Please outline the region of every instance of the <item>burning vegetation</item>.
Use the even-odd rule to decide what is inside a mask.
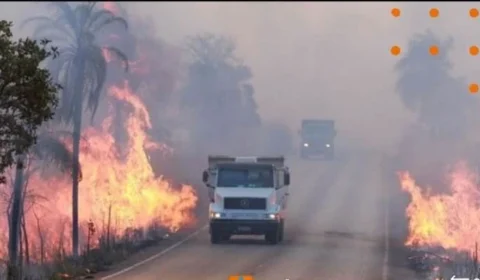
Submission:
[[[195,209],[201,202],[189,180],[195,182],[189,167],[198,166],[206,151],[222,148],[232,150],[238,146],[238,135],[265,130],[254,98],[255,90],[251,82],[253,75],[249,67],[237,56],[234,42],[227,37],[209,33],[188,38],[187,47],[171,45],[151,35],[155,33],[150,23],[140,20],[131,22],[125,10],[114,2],[94,3],[51,2],[53,17],[43,16],[27,19],[27,23],[34,23],[34,38],[50,38],[59,51],[59,57],[46,63],[54,80],[62,86],[54,121],[44,126],[40,132],[48,141],[40,141],[23,157],[25,163],[9,169],[10,181],[0,186],[0,241],[0,259],[8,259],[8,271],[30,279],[69,278],[79,274],[78,257],[82,257],[82,264],[92,270],[102,269],[159,240],[171,233],[196,225]],[[287,139],[285,146],[289,145],[289,130],[284,128],[267,129],[266,136]],[[252,137],[251,142],[240,149],[265,148]],[[8,227],[13,224],[20,226],[18,234],[9,234]],[[16,244],[12,236],[20,241],[17,249],[11,244]],[[27,271],[36,277],[28,278]]]
[[[154,174],[149,158],[149,151],[160,150],[167,156],[173,151],[167,146],[152,141],[147,133],[151,126],[150,115],[143,103],[129,88],[128,83],[114,85],[108,88],[108,99],[122,102],[130,107],[130,114],[125,118],[124,126],[128,139],[125,147],[118,147],[112,133],[112,121],[115,116],[113,110],[103,121],[101,127],[89,127],[83,130],[82,134],[80,158],[81,170],[81,178],[79,196],[79,211],[83,249],[88,245],[94,247],[99,241],[97,237],[107,234],[112,238],[124,236],[129,231],[146,228],[156,225],[172,232],[194,224],[195,220],[192,213],[196,205],[197,199],[194,189],[188,185],[174,186],[170,180]],[[43,161],[32,161],[27,169],[28,179],[25,184],[29,194],[26,201],[24,234],[28,236],[28,248],[23,249],[29,252],[31,260],[44,260],[53,258],[60,250],[64,254],[69,252],[71,247],[71,176],[42,169]],[[2,224],[0,234],[3,244],[7,245],[7,215],[1,215],[0,220]],[[96,228],[95,235],[87,245],[89,223]],[[71,137],[65,137],[61,138],[71,150]],[[8,205],[8,201],[4,200],[0,203],[4,214]],[[2,185],[3,194],[9,193],[10,185]],[[0,251],[2,256],[6,256],[6,246],[1,246]]]
[[[72,179],[75,172],[73,166],[78,162],[78,200],[79,252],[90,262],[94,258],[102,258],[102,265],[111,264],[116,257],[108,256],[98,250],[120,252],[119,260],[140,247],[143,243],[161,239],[169,233],[194,226],[196,222],[194,213],[198,200],[194,187],[163,176],[162,171],[154,166],[151,156],[161,156],[166,165],[175,154],[174,149],[156,135],[159,114],[155,111],[155,120],[151,120],[151,109],[159,107],[144,105],[152,102],[166,106],[167,98],[159,100],[158,95],[167,95],[175,90],[180,52],[162,42],[164,48],[160,52],[159,41],[152,39],[147,42],[140,40],[129,50],[130,59],[116,48],[92,45],[89,69],[84,76],[69,76],[78,65],[76,60],[69,61],[74,55],[74,49],[67,45],[60,48],[60,57],[49,66],[54,76],[64,86],[57,118],[60,122],[53,122],[43,128],[51,142],[39,141],[26,158],[26,163],[22,175],[22,204],[19,257],[22,263],[29,265],[51,265],[60,262],[72,254],[72,227]],[[8,260],[9,221],[12,216],[12,187],[16,181],[14,168],[5,174],[11,175],[8,182],[0,186],[0,259]],[[83,8],[99,9],[99,22],[91,24],[98,28],[105,14],[115,21],[123,21],[115,15],[121,11],[113,2],[106,3],[107,12],[91,3],[71,7],[64,2],[59,2],[60,11],[84,12]],[[79,111],[92,112],[92,125],[79,125],[78,120],[85,119]],[[63,266],[52,271],[62,272],[58,277],[71,277],[74,272]],[[40,24],[35,31],[43,31],[50,19],[39,17],[45,24]],[[79,129],[77,161],[75,155],[75,131]],[[118,61],[130,72],[114,71]],[[61,16],[55,24],[61,29],[66,19]],[[79,78],[83,79],[83,92],[79,89]],[[39,275],[45,271],[36,270],[33,274]],[[155,54],[148,49],[156,49],[159,53]],[[53,35],[48,30],[44,35]],[[95,115],[97,108],[101,114]],[[125,32],[122,36],[131,36]],[[94,125],[93,116],[97,117]],[[147,55],[156,56],[149,59]],[[39,154],[33,151],[38,148]]]
[[[447,176],[449,189],[448,193],[433,193],[431,187],[421,187],[409,172],[398,172],[401,188],[410,195],[411,200],[406,210],[406,216],[408,220],[408,236],[404,244],[412,249],[412,253],[408,259],[411,266],[418,271],[444,275],[447,274],[460,276],[479,277],[478,260],[478,244],[480,240],[480,226],[478,222],[480,217],[480,189],[477,173],[471,170],[464,161],[456,165]]]

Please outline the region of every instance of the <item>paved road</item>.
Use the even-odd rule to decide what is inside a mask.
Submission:
[[[381,155],[373,152],[358,152],[340,157],[332,162],[291,160],[289,164],[292,169],[289,214],[286,224],[286,234],[284,243],[275,246],[263,244],[263,238],[238,239],[234,237],[230,244],[210,245],[208,231],[204,230],[194,237],[162,256],[111,279],[118,280],[157,280],[161,279],[172,280],[225,280],[232,274],[253,274],[256,280],[285,280],[351,280],[356,279],[381,280],[385,251],[385,190],[382,186],[381,177]]]

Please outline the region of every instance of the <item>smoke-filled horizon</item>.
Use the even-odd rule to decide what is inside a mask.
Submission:
[[[308,175],[314,179],[317,167],[326,173],[311,185],[334,185],[329,194],[335,199],[324,206],[324,218],[335,220],[348,212],[338,211],[329,218],[347,194],[347,201],[356,201],[355,194],[363,195],[363,203],[381,198],[388,188],[390,219],[400,230],[393,228],[389,236],[402,238],[404,234],[406,209],[414,198],[402,181],[403,191],[392,174],[397,171],[409,171],[421,187],[431,185],[437,191],[450,191],[444,181],[446,168],[462,160],[478,165],[480,134],[477,129],[479,97],[468,92],[468,83],[480,83],[477,58],[469,55],[468,48],[476,43],[480,22],[469,17],[469,3],[338,3],[316,2],[252,3],[192,2],[186,3],[161,2],[149,3],[127,2],[122,4],[123,10],[110,3],[97,3],[97,9],[107,9],[128,21],[128,30],[122,25],[110,25],[101,32],[91,32],[96,40],[88,40],[90,53],[77,46],[78,38],[71,40],[74,55],[45,64],[59,81],[65,81],[61,99],[66,108],[60,108],[55,117],[69,119],[67,131],[58,141],[69,152],[77,142],[81,177],[79,200],[80,244],[90,244],[89,227],[91,221],[110,237],[110,222],[115,220],[113,235],[127,235],[130,229],[162,226],[162,230],[174,232],[194,225],[207,214],[200,176],[209,153],[242,154],[298,154],[297,134],[302,119],[318,118],[333,119],[336,123],[336,159],[326,168],[313,166]],[[25,172],[29,192],[50,194],[42,202],[30,194],[27,207],[40,208],[39,212],[27,211],[25,232],[52,232],[47,243],[70,238],[69,229],[73,206],[70,200],[72,182],[68,174],[45,174],[33,168]],[[64,11],[56,14],[43,3],[1,3],[0,18],[14,21],[15,37],[32,36],[38,23],[20,28],[23,21],[34,16],[68,15],[69,19],[80,21]],[[89,99],[94,91],[85,88],[101,80],[95,71],[103,72],[106,78],[99,95],[90,99],[89,110],[74,110],[83,98]],[[97,60],[89,65],[91,71],[75,71],[84,64],[66,63],[74,71],[55,71],[55,67],[73,57],[78,61],[86,61],[87,53]],[[433,43],[441,49],[438,56],[430,56],[428,50]],[[320,205],[318,196],[302,190],[313,204]],[[433,7],[440,9],[440,17],[432,19],[427,12]],[[397,57],[390,54],[392,45],[399,45],[403,50]],[[33,248],[44,241],[34,233],[30,243]],[[40,230],[39,219],[49,220],[53,226]],[[389,13],[394,6],[403,11],[398,19]],[[366,206],[363,218],[380,212]],[[2,196],[8,197],[11,187],[4,184]],[[43,166],[45,162],[32,160],[34,167]],[[9,203],[0,203],[0,210],[8,209]],[[7,232],[0,232],[0,241],[6,240]],[[302,170],[301,165],[292,158],[291,163]],[[373,185],[359,190],[356,184]],[[72,111],[81,112],[73,122]],[[129,73],[125,72],[125,61],[129,61]],[[377,181],[379,176],[387,178],[382,184]],[[6,224],[6,217],[0,217],[0,224]],[[70,134],[83,136],[77,141]],[[91,123],[92,111],[96,111],[95,119]],[[43,251],[35,258],[44,259]],[[302,186],[302,178],[294,183]]]
[[[467,52],[469,45],[474,43],[477,22],[468,16],[469,4],[434,3],[440,10],[440,17],[432,20],[428,14],[431,4],[419,3],[329,3],[292,3],[170,3],[128,4],[132,12],[151,17],[158,28],[157,34],[170,41],[182,42],[184,36],[205,31],[215,32],[231,36],[237,44],[239,54],[252,69],[259,112],[263,118],[280,120],[296,131],[303,117],[330,117],[336,119],[339,130],[350,138],[358,140],[364,146],[377,147],[381,149],[395,147],[412,116],[395,93],[398,74],[393,68],[402,55],[394,57],[389,54],[390,46],[396,44],[406,48],[409,40],[417,33],[423,33],[428,29],[442,40],[450,36],[454,39],[453,49],[448,53],[453,67],[452,76],[464,76],[475,81],[475,60]],[[395,20],[390,13],[392,7],[399,7],[402,11],[401,17]],[[466,89],[459,94],[469,94]],[[427,49],[424,57],[429,58]]]
[[[412,119],[411,113],[405,108],[395,93],[395,84],[398,76],[394,69],[395,63],[402,57],[392,57],[389,52],[390,46],[395,44],[406,48],[408,41],[417,33],[422,33],[429,29],[442,39],[452,36],[454,44],[449,56],[453,67],[452,76],[463,76],[475,83],[474,58],[467,54],[468,46],[474,43],[477,22],[468,16],[469,5],[465,3],[443,3],[434,5],[440,9],[440,18],[430,19],[427,13],[432,4],[418,3],[315,3],[311,2],[283,3],[211,3],[207,2],[189,3],[136,3],[126,2],[124,6],[132,18],[147,18],[154,24],[153,36],[179,46],[184,45],[187,36],[208,32],[229,36],[236,43],[237,49],[236,53],[252,71],[252,83],[255,89],[255,97],[262,119],[278,121],[287,124],[294,133],[298,129],[300,120],[307,117],[336,119],[339,130],[343,135],[366,146],[388,149],[394,148],[402,136],[405,127]],[[17,24],[34,13],[28,3],[5,3],[1,15]],[[389,14],[392,7],[399,7],[402,11],[401,17],[396,19]],[[29,35],[27,28],[17,34]]]

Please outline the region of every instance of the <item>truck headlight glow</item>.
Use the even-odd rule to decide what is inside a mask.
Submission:
[[[303,145],[304,147],[308,147],[310,145],[308,143],[304,143]]]
[[[211,212],[210,214],[210,218],[215,218],[215,219],[223,217],[222,216],[222,215],[221,213]]]
[[[272,220],[279,219],[280,215],[279,217],[279,214],[267,214],[267,217]]]
[[[326,147],[329,148],[330,146],[330,144],[326,144]]]

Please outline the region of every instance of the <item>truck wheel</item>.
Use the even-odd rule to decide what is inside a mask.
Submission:
[[[300,155],[301,159],[307,159],[308,158],[307,154],[303,151],[301,151]]]
[[[333,160],[334,160],[334,151],[332,150],[333,151],[329,151],[326,155],[326,159],[330,161]]]
[[[275,245],[279,243],[280,241],[280,234],[281,230],[280,229],[280,225],[275,228],[275,229],[270,231],[265,234],[265,240],[270,244]]]
[[[210,237],[211,244],[217,244],[221,242],[222,240],[222,236],[220,232],[213,230],[211,230]]]
[[[279,242],[282,242],[284,239],[284,222],[282,221],[281,220],[279,237]]]
[[[224,233],[223,235],[222,233],[222,241],[227,242],[230,240],[231,236],[232,235],[228,233]]]

